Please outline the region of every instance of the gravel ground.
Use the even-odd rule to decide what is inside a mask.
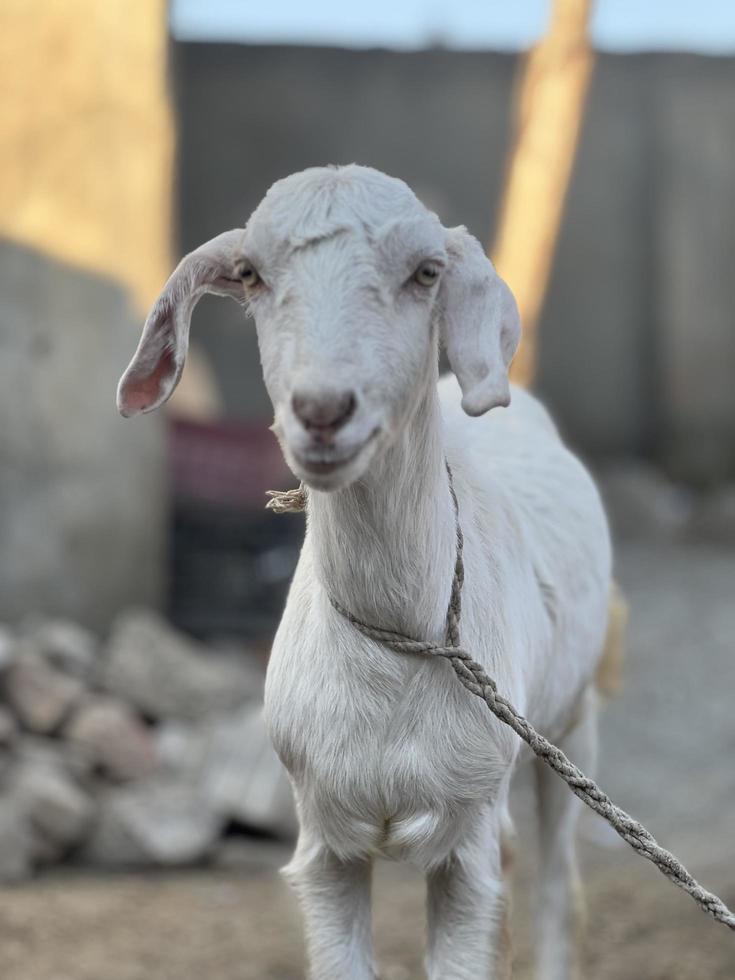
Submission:
[[[735,683],[735,553],[697,547],[646,545],[620,549],[619,576],[633,606],[625,693],[608,707],[603,718],[600,781],[618,802],[645,822],[662,843],[676,851],[699,879],[735,907],[735,712],[731,706]],[[164,875],[97,877],[74,872],[45,877],[29,885],[0,891],[0,979],[5,980],[257,980],[296,980],[303,977],[300,929],[292,899],[273,869],[256,872],[192,872]],[[728,931],[699,912],[693,903],[589,816],[582,823],[582,857],[589,906],[584,975],[599,980],[735,980],[735,940]],[[375,894],[377,946],[385,980],[410,980],[420,977],[423,922],[421,881],[409,870],[389,864],[379,866]],[[530,978],[528,899],[533,858],[528,797],[522,790],[515,799],[520,832],[516,911],[516,978]]]

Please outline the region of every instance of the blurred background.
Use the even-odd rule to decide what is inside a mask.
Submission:
[[[602,716],[601,785],[731,905],[735,903],[735,315],[735,7],[727,0],[454,0],[375,0],[369,5],[219,0],[1,0],[0,19],[0,607],[0,972],[5,980],[197,980],[208,970],[223,980],[303,977],[300,928],[292,900],[275,871],[288,858],[295,827],[288,783],[264,736],[260,712],[264,668],[303,534],[303,519],[264,512],[265,490],[294,486],[272,434],[253,327],[236,305],[206,296],[194,313],[191,355],[181,384],[165,412],[125,422],[115,413],[115,386],[133,351],[147,310],[180,256],[221,231],[243,224],[272,182],[305,166],[359,161],[405,179],[446,225],[465,224],[482,240],[519,300],[525,333],[514,376],[537,389],[601,484],[617,542],[617,574],[630,605],[629,641],[621,688]],[[589,898],[585,974],[603,980],[733,980],[735,955],[729,936],[587,814],[581,824],[583,866]],[[423,892],[408,870],[386,865],[377,874],[376,933],[386,980],[420,976]],[[530,977],[533,799],[521,785],[515,805],[520,834],[516,913],[516,976]]]

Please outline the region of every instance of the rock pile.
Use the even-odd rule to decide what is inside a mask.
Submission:
[[[25,623],[16,633],[0,628],[0,881],[22,880],[40,867],[70,859],[103,867],[172,866],[211,860],[230,860],[234,842],[225,836],[233,829],[287,839],[296,831],[289,781],[267,739],[262,719],[263,666],[253,657],[209,649],[180,634],[151,612],[131,610],[116,620],[107,643],[100,644],[95,636],[71,622],[39,619]]]
[[[654,540],[660,542],[686,541],[693,543],[716,544],[731,548],[735,542],[735,483],[724,483],[706,488],[698,488],[674,481],[654,465],[641,460],[622,459],[598,466],[597,480],[608,513],[615,538],[619,540]]]

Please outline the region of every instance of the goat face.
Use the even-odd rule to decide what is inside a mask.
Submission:
[[[274,428],[290,467],[298,477],[317,489],[334,490],[358,479],[375,455],[396,439],[434,377],[438,339],[442,339],[463,390],[465,411],[474,416],[508,400],[507,368],[518,341],[519,327],[513,298],[476,241],[463,228],[447,231],[402,182],[365,167],[311,169],[275,183],[244,228],[224,233],[183,259],[148,317],[139,348],[119,387],[118,404],[124,416],[154,409],[170,395],[183,369],[191,310],[204,291],[232,296],[247,305],[255,320],[265,381],[275,412]]]
[[[394,438],[415,405],[436,356],[436,309],[440,276],[447,263],[444,231],[402,182],[370,172],[318,170],[277,183],[249,221],[244,247],[261,280],[250,290],[250,305],[256,321],[265,380],[275,411],[275,429],[291,469],[309,484],[325,490],[348,484],[359,477],[375,454]]]

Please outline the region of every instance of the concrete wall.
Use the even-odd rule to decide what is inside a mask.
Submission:
[[[573,442],[589,455],[636,453],[658,457],[682,476],[703,480],[735,471],[735,386],[730,382],[735,366],[735,277],[727,274],[735,231],[735,60],[680,55],[601,56],[598,62],[543,323],[538,385]],[[505,164],[515,59],[507,55],[434,50],[414,53],[187,44],[174,45],[174,72],[180,121],[178,203],[181,252],[227,227],[242,223],[273,180],[301,167],[328,162],[365,162],[405,178],[448,224],[464,223],[484,241],[490,240]],[[260,380],[255,338],[235,306],[208,299],[197,312],[193,333],[213,359],[231,413],[251,417],[269,412]]]
[[[0,620],[14,621],[36,611],[71,616],[102,629],[121,606],[134,601],[156,605],[162,601],[166,533],[163,420],[155,417],[139,425],[122,422],[113,403],[118,379],[135,348],[142,314],[169,270],[173,121],[167,89],[167,0],[74,0],[70,3],[36,0],[32,3],[0,3],[0,389]]]
[[[94,628],[104,629],[125,604],[160,604],[163,592],[166,525],[162,419],[123,421],[115,409],[116,380],[130,355],[135,319],[123,288],[14,243],[0,240],[0,546],[0,621],[16,622],[34,611],[73,617]]]
[[[676,474],[701,481],[735,473],[735,279],[729,272],[735,237],[735,60],[681,55],[600,57],[593,85],[555,269],[542,326],[542,353],[539,382],[576,442],[592,453],[630,451],[656,455]]]

